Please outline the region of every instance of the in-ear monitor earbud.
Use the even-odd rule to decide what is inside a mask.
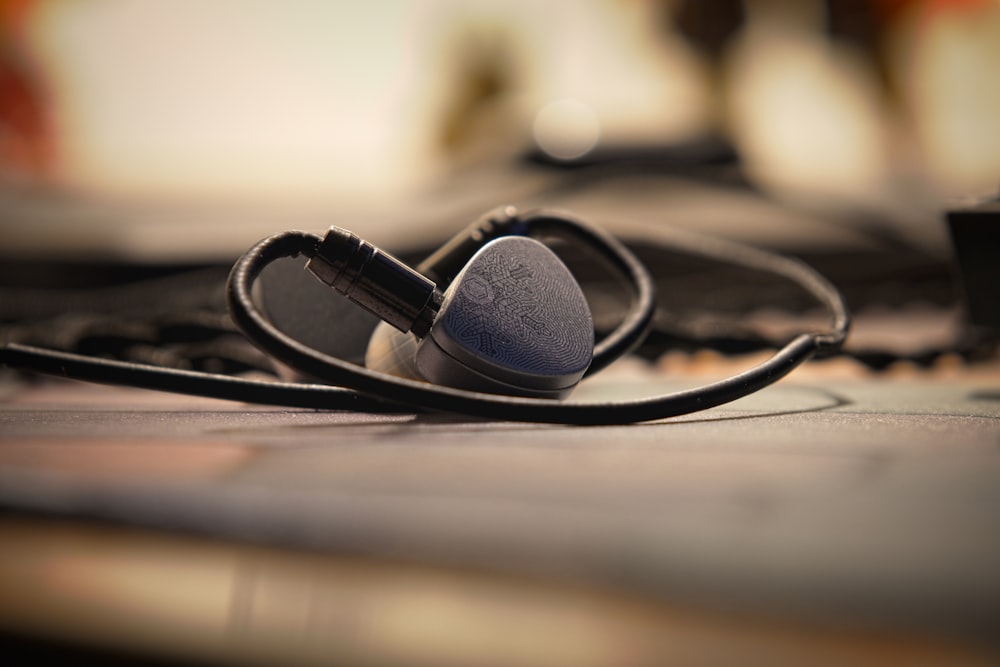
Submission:
[[[521,236],[504,236],[490,241],[476,252],[442,295],[433,282],[349,232],[333,227],[306,266],[321,280],[416,341],[394,340],[391,355],[370,355],[369,367],[412,377],[415,371],[421,379],[436,384],[483,392],[551,398],[565,397],[580,381],[591,362],[594,344],[593,323],[587,301],[577,281],[555,253],[537,240]],[[375,340],[391,335],[381,331]]]

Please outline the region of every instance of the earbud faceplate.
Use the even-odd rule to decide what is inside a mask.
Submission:
[[[590,310],[579,284],[560,259],[545,245],[528,237],[506,236],[490,242],[477,252],[448,288],[440,310],[428,335],[422,342],[416,354],[416,364],[423,378],[434,383],[496,393],[556,398],[566,396],[580,380],[591,363],[594,344],[594,329]]]

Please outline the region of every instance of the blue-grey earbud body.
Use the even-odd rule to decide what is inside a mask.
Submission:
[[[471,258],[445,293],[443,303],[427,336],[419,340],[411,334],[389,334],[385,327],[373,337],[368,354],[370,367],[404,375],[415,375],[432,383],[491,393],[554,398],[564,397],[579,383],[591,362],[594,344],[594,328],[589,306],[577,281],[553,251],[541,243],[525,236],[504,236],[488,243]]]

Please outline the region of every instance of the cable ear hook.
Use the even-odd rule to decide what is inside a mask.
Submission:
[[[631,251],[615,237],[582,221],[566,211],[543,208],[521,213],[515,206],[500,206],[486,213],[451,239],[417,266],[418,271],[436,281],[439,288],[446,288],[477,251],[492,240],[506,236],[525,236],[547,243],[552,239],[558,239],[588,248],[607,264],[610,270],[618,274],[630,291],[626,312],[616,327],[595,342],[592,361],[584,376],[596,374],[614,361],[635,349],[645,338],[651,328],[656,306],[654,283],[649,271]]]

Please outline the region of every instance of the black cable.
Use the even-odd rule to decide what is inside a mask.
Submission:
[[[250,379],[220,374],[169,368],[146,364],[87,356],[17,343],[9,343],[0,348],[0,362],[9,367],[102,384],[126,386],[212,398],[278,406],[331,410],[348,410],[368,412],[400,412],[399,407],[343,388],[324,385]]]
[[[828,310],[831,320],[830,331],[807,334],[815,338],[817,349],[816,354],[821,357],[837,353],[845,340],[850,327],[850,315],[845,301],[839,290],[822,275],[806,263],[798,259],[765,251],[749,246],[713,237],[698,235],[671,228],[642,228],[643,242],[652,243],[693,256],[783,278],[800,287]]]
[[[619,424],[655,420],[702,410],[735,400],[771,384],[814,355],[833,353],[846,337],[850,321],[842,297],[829,282],[801,262],[733,244],[706,239],[674,238],[669,241],[687,252],[783,276],[802,286],[831,312],[831,330],[799,335],[765,362],[734,377],[691,390],[637,400],[610,402],[582,402],[501,396],[439,386],[372,371],[311,349],[281,332],[262,315],[251,298],[253,283],[267,264],[283,257],[314,256],[321,240],[313,235],[288,231],[261,241],[238,261],[231,272],[227,290],[232,318],[249,339],[270,355],[302,373],[335,386],[258,381],[84,357],[13,344],[0,349],[0,361],[9,366],[95,381],[267,404],[336,410],[386,411],[395,409],[443,411],[499,420],[576,424]],[[622,333],[610,336],[604,364],[615,358],[610,350],[627,350],[640,340],[647,322],[639,309],[633,309],[619,328]],[[548,225],[557,230],[605,242],[608,238],[558,214],[536,214],[539,231]],[[604,254],[628,274],[649,275],[620,243]],[[642,285],[633,285],[637,294],[644,293]]]

